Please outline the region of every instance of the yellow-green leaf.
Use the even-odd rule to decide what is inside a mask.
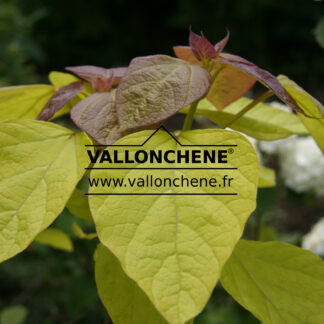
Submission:
[[[67,73],[54,71],[49,74],[49,81],[58,89],[63,87],[71,83],[75,82],[80,81],[80,79],[73,75],[69,73]],[[85,81],[84,87],[82,90],[75,99],[72,100],[70,106],[72,106],[80,100],[81,100],[93,93],[94,91],[90,83],[86,82]]]
[[[70,252],[73,251],[73,245],[72,241],[68,235],[64,232],[58,229],[54,228],[48,228],[40,233],[36,236],[34,241],[35,241],[42,244],[51,246],[52,247]]]
[[[72,228],[73,232],[78,238],[83,239],[90,240],[97,237],[97,234],[95,233],[85,233],[81,227],[75,222],[72,224]]]
[[[259,180],[259,188],[273,187],[276,185],[275,172],[273,169],[266,167],[262,166],[260,167]]]
[[[93,222],[89,207],[88,198],[83,191],[77,188],[75,188],[69,200],[68,201],[66,206],[69,211],[75,216],[81,219],[91,222]]]
[[[134,280],[147,295],[158,310],[170,324],[181,324],[197,315],[204,307],[209,298],[218,279],[223,266],[241,235],[247,218],[254,209],[258,179],[258,160],[253,147],[243,135],[235,132],[223,130],[196,130],[182,133],[178,140],[184,145],[195,145],[236,144],[235,151],[230,155],[227,167],[239,168],[232,173],[228,170],[210,170],[216,164],[207,163],[202,165],[208,170],[175,170],[172,165],[171,170],[92,170],[91,177],[127,177],[144,178],[149,174],[159,177],[169,178],[185,176],[189,179],[212,176],[220,179],[225,174],[233,176],[235,180],[231,187],[218,188],[204,187],[192,188],[188,187],[154,188],[149,187],[142,189],[136,187],[128,188],[128,192],[137,193],[154,192],[155,196],[138,196],[92,195],[89,199],[90,207],[97,229],[100,241],[116,255],[127,275]],[[180,146],[167,132],[158,131],[140,150],[180,150],[183,155],[185,150],[194,150],[198,148]],[[141,144],[153,133],[149,131],[143,131],[125,137],[117,142],[118,145]],[[125,192],[124,188],[99,187],[101,193],[112,193]],[[202,196],[184,196],[175,194],[192,192],[194,190]],[[228,193],[237,192],[237,196],[228,195],[218,196],[212,194],[218,193]],[[123,157],[125,148],[118,147],[119,158]],[[98,193],[98,188],[91,187],[90,193]],[[156,165],[160,167],[167,167],[167,162]],[[184,167],[194,167],[198,165],[189,163]],[[173,166],[183,167],[184,163]],[[139,168],[138,163],[131,167]],[[134,151],[136,147],[128,148]],[[145,168],[145,163],[139,165]],[[95,167],[103,166],[98,163]],[[204,147],[209,151],[213,149]]]
[[[261,225],[259,231],[258,240],[261,241],[277,241],[278,239],[278,234],[275,228],[271,226],[265,225]]]
[[[54,71],[52,71],[48,76],[49,79],[52,85],[53,84],[56,88],[60,88],[65,86],[71,83],[75,82],[80,81],[80,79],[69,73],[60,72]]]
[[[316,117],[317,118],[308,118],[302,114],[298,114],[301,120],[309,131],[309,132],[315,140],[320,148],[324,155],[324,108],[322,104],[294,82],[287,77],[283,75],[279,75],[278,78],[280,82],[285,88],[287,91],[295,100],[299,105],[308,115]]]
[[[318,324],[323,322],[324,316],[324,263],[321,258],[310,252],[282,242],[257,242],[241,240],[235,248],[231,257],[225,265],[222,272],[221,281],[224,288],[231,294],[234,299],[251,312],[265,324]]]
[[[99,295],[111,318],[114,324],[168,324],[155,308],[143,291],[139,288],[135,282],[126,275],[122,269],[118,260],[109,250],[102,245],[99,245],[95,254],[95,277]]]
[[[55,87],[51,85],[32,85],[30,86],[17,86],[2,88],[0,88],[0,120],[3,120],[13,118],[36,119],[36,118],[40,112],[45,106],[49,100],[55,92]]]
[[[294,134],[308,134],[307,130],[296,115],[294,114],[263,103],[259,103],[241,117],[232,123],[229,127],[235,130],[240,131],[256,139],[269,141],[288,137]],[[252,100],[244,97],[231,104],[221,111],[217,111],[215,107],[207,100],[205,99],[199,102],[197,110],[197,114],[207,117],[219,125],[223,124],[249,104]],[[180,112],[185,113],[189,112],[187,107]]]
[[[85,168],[89,162],[84,145],[92,143],[84,133],[75,134],[70,130],[49,122],[20,120],[8,120],[0,123],[0,161],[1,165],[0,172],[0,261],[6,260],[25,249],[35,237],[39,233],[48,227],[61,212],[79,180],[82,176]]]

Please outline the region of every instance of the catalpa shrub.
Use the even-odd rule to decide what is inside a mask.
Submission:
[[[276,77],[242,57],[224,52],[229,34],[215,45],[203,36],[190,32],[189,46],[174,46],[175,57],[156,55],[133,58],[128,67],[108,69],[94,66],[67,67],[70,73],[50,72],[50,84],[0,88],[0,161],[0,258],[3,262],[26,249],[34,240],[72,251],[71,239],[58,229],[49,227],[66,206],[75,216],[95,224],[96,233],[86,234],[76,222],[72,228],[80,239],[98,238],[100,242],[94,256],[96,281],[100,297],[114,323],[119,324],[193,323],[195,316],[203,310],[218,280],[229,294],[263,323],[281,324],[296,323],[319,324],[324,322],[324,263],[319,257],[306,250],[281,242],[260,242],[241,239],[246,221],[255,208],[258,187],[274,186],[274,171],[260,166],[255,150],[243,133],[259,140],[271,141],[297,134],[311,134],[324,153],[324,108],[320,103],[284,74]],[[185,114],[183,128],[173,134],[162,126],[163,122],[177,113]],[[212,129],[191,130],[194,115],[204,116],[214,122],[216,127]],[[263,101],[274,95],[290,107],[292,111],[285,111],[269,105]],[[245,96],[257,81],[265,87],[264,93],[254,99]],[[71,129],[59,125],[56,118],[68,113],[75,125]],[[87,192],[79,183],[89,181]]]

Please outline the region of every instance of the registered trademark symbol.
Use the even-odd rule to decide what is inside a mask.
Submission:
[[[234,153],[234,149],[233,148],[229,148],[228,151],[229,154],[233,154]]]

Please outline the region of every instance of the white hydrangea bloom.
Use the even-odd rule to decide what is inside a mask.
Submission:
[[[316,223],[310,232],[303,237],[302,242],[302,246],[303,248],[311,251],[319,255],[324,257],[324,217],[323,217]]]
[[[284,144],[280,146],[278,150],[280,163],[280,170],[285,183],[288,187],[298,192],[313,191],[318,195],[324,195],[324,158],[321,151],[311,136],[305,137],[296,137],[284,142]]]
[[[268,142],[263,141],[259,143],[260,150],[268,154],[278,154],[280,166],[280,173],[284,181],[286,186],[298,192],[302,192],[311,191],[320,196],[324,195],[324,156],[314,140],[311,136],[301,137],[295,135],[285,139]],[[284,110],[291,110],[286,105],[276,102],[271,103],[271,105]]]
[[[259,147],[261,151],[270,155],[274,154],[278,154],[280,148],[285,145],[286,142],[290,140],[293,136],[287,139],[283,139],[271,141],[260,141],[259,143]]]
[[[273,141],[259,141],[244,134],[243,135],[247,137],[254,147],[261,163],[263,161],[261,152],[269,154],[277,154],[279,158],[279,165],[281,177],[282,177],[286,186],[297,192],[313,192],[319,196],[324,196],[324,157],[313,138],[310,136],[301,137],[296,135],[291,136],[287,138]],[[288,111],[292,111],[289,107],[279,102],[275,101],[270,104],[277,108]]]

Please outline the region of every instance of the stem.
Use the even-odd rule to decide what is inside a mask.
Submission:
[[[186,131],[191,129],[192,124],[194,115],[196,111],[197,107],[198,104],[200,100],[199,100],[191,104],[189,111],[186,116],[183,126],[182,131]],[[216,78],[224,67],[222,66],[214,73],[211,79],[210,87],[204,97],[206,97],[212,85]]]
[[[190,107],[189,111],[186,116],[183,126],[182,131],[186,131],[191,129],[192,124],[194,115],[196,111],[197,107],[199,101],[195,101]]]
[[[233,116],[226,122],[220,127],[223,129],[224,129],[229,126],[234,122],[259,103],[270,97],[274,94],[271,90],[269,90],[258,97],[240,111],[240,112]]]
[[[219,73],[226,67],[222,66],[218,68],[212,76],[211,81],[211,82],[210,86],[209,91],[216,78],[219,74]],[[215,63],[213,62],[212,68],[214,68]]]

